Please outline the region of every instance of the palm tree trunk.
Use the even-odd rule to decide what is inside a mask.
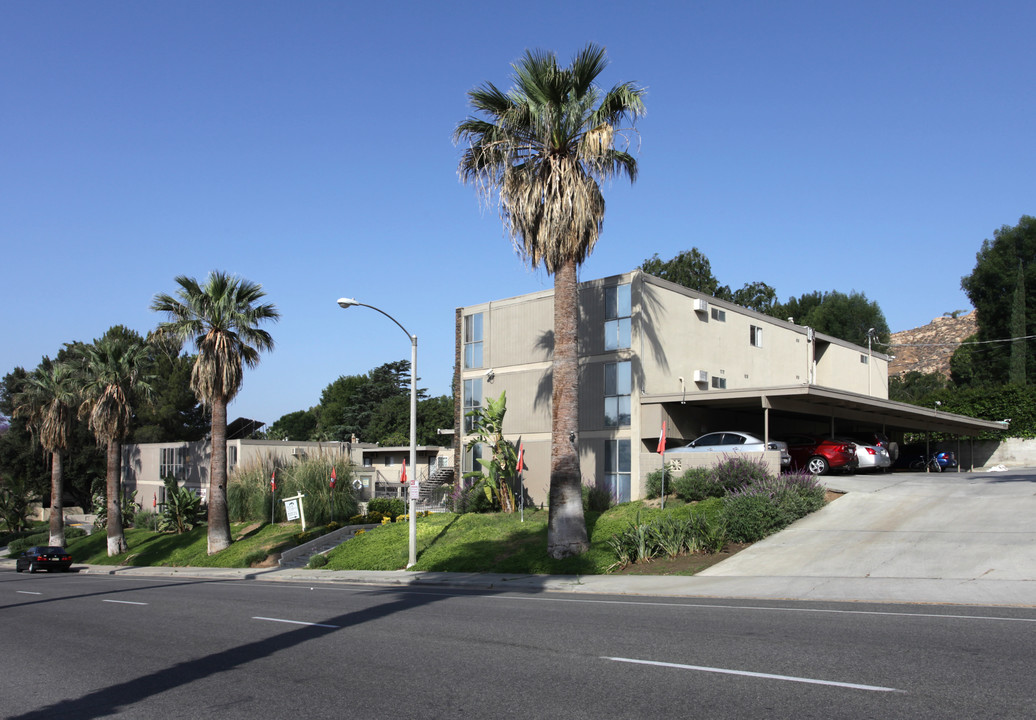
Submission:
[[[582,495],[579,459],[576,443],[579,415],[577,330],[578,326],[577,263],[573,258],[555,270],[554,295],[554,339],[553,360],[551,473],[549,493],[548,554],[557,559],[582,554],[589,548],[582,506]]]
[[[212,401],[211,436],[211,457],[208,499],[208,542],[207,551],[210,556],[230,546],[231,538],[227,502],[227,441],[226,437],[227,425],[227,403],[222,398]]]
[[[121,507],[121,445],[118,440],[112,439],[108,441],[106,454],[107,464],[106,484],[107,494],[107,555],[111,557],[125,552],[128,548],[124,537]]]
[[[60,450],[54,450],[52,454],[51,495],[49,530],[49,545],[63,547],[65,543],[63,512],[63,475],[62,454]]]

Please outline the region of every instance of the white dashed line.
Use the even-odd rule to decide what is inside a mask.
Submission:
[[[736,675],[758,678],[831,686],[853,689],[880,692],[906,692],[893,688],[799,677],[701,666],[615,657],[603,657],[603,659],[619,662],[647,665],[706,672]]]

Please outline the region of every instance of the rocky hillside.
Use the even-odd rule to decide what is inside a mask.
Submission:
[[[938,317],[925,326],[892,334],[890,354],[896,357],[890,362],[889,370],[890,377],[903,375],[911,371],[926,373],[938,372],[950,377],[950,359],[959,342],[978,331],[974,310],[966,315],[957,318],[947,317]]]

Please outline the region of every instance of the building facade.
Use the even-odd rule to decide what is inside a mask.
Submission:
[[[647,473],[662,466],[656,451],[664,422],[670,448],[714,430],[740,429],[771,437],[794,432],[833,433],[833,415],[807,406],[795,413],[795,403],[828,391],[860,400],[888,401],[888,356],[820,333],[789,320],[780,320],[637,271],[579,284],[580,431],[576,440],[585,483],[604,485],[619,501],[643,497]],[[458,405],[459,459],[464,471],[471,469],[481,450],[466,448],[472,426],[465,413],[507,392],[506,439],[524,447],[526,492],[535,504],[546,504],[549,479],[553,290],[544,291],[458,309],[456,346],[460,381]],[[782,408],[771,417],[771,399]]]
[[[351,463],[356,497],[362,501],[377,497],[404,497],[405,487],[402,482],[403,463],[409,459],[409,446],[383,447],[370,443],[261,440],[234,439],[227,441],[228,476],[232,483],[234,470],[258,464],[269,471],[308,457],[327,456],[335,461],[342,460]],[[123,446],[122,477],[124,491],[133,494],[135,501],[142,507],[162,506],[165,502],[164,477],[174,477],[184,486],[197,492],[204,502],[207,498],[211,460],[210,442],[203,440],[195,442],[182,442],[127,444]],[[406,481],[439,484],[453,481],[453,449],[435,446],[418,446],[417,451],[417,469],[407,468]]]

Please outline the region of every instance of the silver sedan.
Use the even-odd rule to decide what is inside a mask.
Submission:
[[[737,452],[762,452],[766,450],[778,450],[781,455],[781,467],[785,468],[790,465],[791,459],[785,442],[772,440],[766,443],[761,439],[751,434],[739,431],[720,431],[706,434],[683,446],[670,449],[666,453],[705,452],[732,453]]]

